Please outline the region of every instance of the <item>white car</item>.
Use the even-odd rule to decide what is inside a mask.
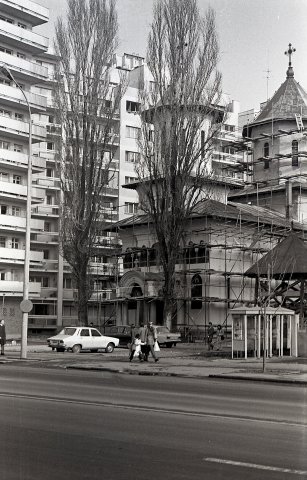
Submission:
[[[99,349],[103,349],[107,353],[112,353],[115,347],[117,347],[120,339],[102,335],[96,328],[84,327],[65,327],[60,333],[47,339],[48,346],[52,348],[52,350],[63,351],[67,350],[76,353],[80,353],[81,350],[89,350],[96,353]]]

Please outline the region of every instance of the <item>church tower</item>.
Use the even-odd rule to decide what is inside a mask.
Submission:
[[[307,114],[307,93],[295,79],[292,64],[292,56],[295,50],[290,43],[285,53],[289,59],[288,68],[286,74],[286,79],[272,97],[266,104],[254,121],[243,127],[243,140],[252,144],[253,157],[252,168],[253,173],[252,186],[230,196],[231,200],[246,202],[275,210],[287,216],[291,220],[307,221]]]

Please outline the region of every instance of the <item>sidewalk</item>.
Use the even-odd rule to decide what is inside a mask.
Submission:
[[[28,345],[27,359],[20,359],[20,345],[6,345],[5,350],[5,356],[1,357],[0,365],[15,363],[47,368],[57,368],[113,372],[125,374],[164,376],[175,376],[195,378],[203,378],[207,377],[242,380],[247,380],[307,385],[307,358],[300,358],[286,357],[282,358],[274,357],[266,360],[266,369],[263,373],[263,359],[250,358],[246,359],[233,359],[224,357],[222,352],[217,352],[212,355],[208,356],[207,348],[202,344],[182,344],[173,349],[161,348],[159,362],[155,363],[150,357],[148,362],[140,362],[136,359],[129,363],[128,358],[128,349],[115,349],[112,354],[98,353],[82,353],[78,355],[67,352],[61,353],[51,351],[47,345],[37,345]]]

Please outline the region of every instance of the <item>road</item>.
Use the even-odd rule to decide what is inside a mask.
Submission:
[[[221,479],[278,480],[307,479],[307,390],[302,387],[222,380],[132,376],[108,373],[33,368],[26,366],[7,365],[0,367],[0,480],[98,479],[119,480],[135,480],[139,478],[188,479]]]

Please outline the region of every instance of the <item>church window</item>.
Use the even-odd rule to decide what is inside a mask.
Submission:
[[[201,301],[202,293],[202,280],[199,274],[192,276],[191,285],[191,309],[201,309],[202,307],[202,299]]]
[[[264,145],[264,152],[263,150],[264,157],[269,157],[269,143],[266,142]],[[269,160],[270,159],[266,158],[264,160],[264,169],[269,169]]]
[[[297,140],[293,140],[292,143],[292,166],[298,166],[298,142]]]

